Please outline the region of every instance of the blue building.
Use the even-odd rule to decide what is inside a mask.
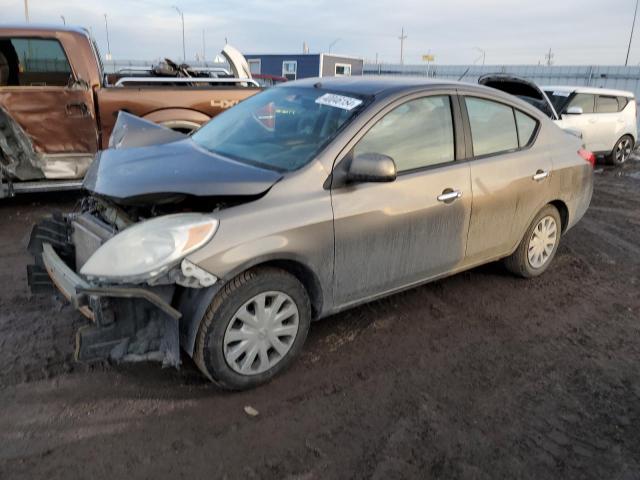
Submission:
[[[292,80],[314,77],[340,76],[363,75],[364,59],[324,53],[317,54],[245,54],[252,74],[271,75]]]

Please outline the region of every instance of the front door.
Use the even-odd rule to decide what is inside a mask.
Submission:
[[[335,300],[337,306],[343,306],[416,283],[455,269],[464,259],[471,206],[469,167],[466,162],[456,162],[454,151],[454,132],[450,96],[438,95],[417,98],[397,105],[376,122],[358,142],[349,154],[354,156],[365,153],[375,153],[387,155],[394,159],[398,172],[397,180],[387,183],[361,183],[332,189],[335,232]]]
[[[0,145],[4,145],[5,167],[18,180],[28,180],[40,178],[59,179],[82,178],[97,149],[98,143],[97,127],[92,92],[88,85],[77,83],[69,63],[60,43],[56,39],[28,38],[0,38],[0,52],[7,67],[0,81],[0,119],[5,126],[0,132]]]
[[[578,107],[582,109],[583,114],[574,114],[562,113],[561,120],[557,123],[563,128],[569,128],[581,131],[586,149],[592,151],[599,151],[604,148],[602,137],[600,130],[602,126],[600,123],[601,115],[597,114],[595,110],[595,94],[577,93],[563,109],[565,113],[570,107]]]

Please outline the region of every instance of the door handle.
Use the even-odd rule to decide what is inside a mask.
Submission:
[[[537,170],[537,172],[533,175],[532,179],[535,181],[540,181],[548,177],[549,173],[548,171],[541,170]]]
[[[76,116],[85,117],[90,116],[90,112],[88,106],[83,102],[79,102],[77,103],[70,103],[65,106],[65,109],[67,116]]]
[[[450,189],[452,188],[446,188],[437,198],[438,201],[445,203],[451,203],[456,200],[462,197],[462,193],[461,191]]]

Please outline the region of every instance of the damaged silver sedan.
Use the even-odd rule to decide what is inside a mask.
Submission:
[[[593,156],[582,149],[578,139],[562,131],[540,111],[510,95],[479,86],[420,80],[338,78],[292,82],[260,93],[213,119],[192,136],[183,136],[127,114],[121,114],[107,150],[97,155],[85,179],[86,197],[75,212],[46,219],[34,228],[29,247],[37,262],[29,268],[29,282],[35,292],[55,287],[92,322],[77,332],[78,360],[110,359],[116,361],[156,360],[179,367],[181,349],[193,358],[205,376],[226,389],[245,389],[261,384],[283,370],[303,347],[311,321],[377,298],[502,258],[509,270],[525,278],[540,275],[550,266],[562,235],[582,217],[591,201]]]

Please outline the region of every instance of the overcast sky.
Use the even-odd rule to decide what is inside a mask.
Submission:
[[[222,48],[225,39],[245,53],[293,53],[301,51],[304,40],[312,52],[326,52],[332,42],[339,39],[333,48],[334,52],[374,59],[377,54],[381,62],[399,62],[400,30],[405,28],[405,63],[421,63],[421,55],[431,52],[439,64],[482,63],[480,49],[486,50],[486,64],[535,64],[545,61],[545,53],[552,47],[555,64],[593,64],[616,65],[624,64],[636,0],[541,0],[521,2],[502,0],[451,0],[436,2],[408,0],[124,0],[28,0],[31,23],[60,23],[63,14],[68,24],[80,25],[91,29],[104,54],[107,48],[103,13],[108,15],[111,50],[114,59],[137,59],[152,60],[165,56],[180,59],[182,55],[180,18],[171,5],[179,6],[185,14],[187,60],[192,59],[203,50],[202,33],[204,29],[206,44],[206,55],[209,60]],[[1,23],[24,22],[24,0],[0,0]],[[633,41],[629,65],[638,65],[640,61],[640,37]]]

